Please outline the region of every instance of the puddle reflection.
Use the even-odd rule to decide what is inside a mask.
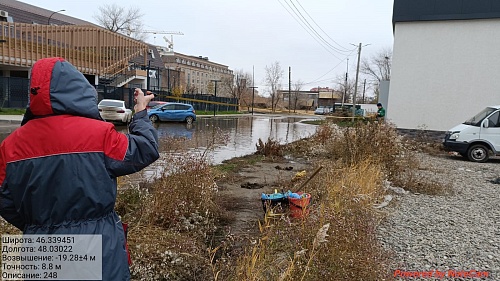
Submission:
[[[168,144],[169,138],[185,138],[184,149],[197,150],[203,150],[210,143],[225,138],[226,142],[225,145],[216,145],[213,155],[213,164],[218,164],[227,159],[250,154],[256,152],[256,143],[260,139],[265,142],[270,138],[282,144],[292,142],[296,140],[310,136],[315,132],[317,126],[299,123],[306,118],[268,117],[258,117],[244,116],[246,117],[210,118],[199,118],[194,124],[190,125],[179,123],[165,123],[155,124],[159,134],[160,144],[160,151],[164,151]]]

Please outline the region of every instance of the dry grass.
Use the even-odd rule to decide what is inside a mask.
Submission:
[[[375,228],[379,220],[372,206],[377,202],[383,192],[381,186],[382,174],[380,168],[368,160],[356,166],[341,168],[331,166],[325,169],[307,192],[311,193],[315,201],[311,207],[311,212],[307,219],[290,220],[287,216],[281,216],[277,219],[267,216],[261,226],[261,237],[256,245],[248,249],[247,254],[240,257],[236,269],[236,274],[232,280],[380,280],[387,277],[384,265],[388,259],[378,246],[375,236]]]
[[[341,128],[332,123],[321,125],[314,136],[307,140],[297,142],[287,147],[287,153],[292,153],[296,156],[315,157],[322,160],[315,165],[326,167],[309,185],[307,192],[312,194],[313,201],[310,215],[304,220],[292,220],[286,216],[272,217],[266,216],[262,224],[260,241],[248,248],[246,254],[239,257],[232,280],[391,280],[390,271],[386,266],[389,262],[390,257],[378,243],[375,233],[377,224],[383,219],[383,213],[378,212],[373,206],[381,202],[386,192],[383,185],[384,180],[388,180],[412,192],[435,194],[444,194],[450,188],[444,184],[418,174],[419,163],[412,150],[412,144],[397,134],[396,129],[391,124],[379,123],[356,123],[354,127]]]
[[[129,186],[121,178],[116,209],[124,222],[129,223],[129,246],[133,261],[131,271],[133,280],[313,280],[391,280],[387,267],[389,257],[378,243],[375,235],[376,227],[384,215],[372,206],[379,203],[385,194],[383,182],[387,180],[412,192],[435,194],[442,194],[448,189],[446,185],[419,174],[419,163],[411,149],[412,144],[398,135],[393,125],[377,123],[358,123],[354,126],[342,128],[332,123],[327,123],[319,127],[316,134],[308,139],[284,147],[269,139],[265,144],[260,139],[257,146],[262,155],[230,161],[216,169],[207,164],[208,153],[194,154],[183,152],[161,156],[165,166],[154,182],[144,182],[139,185]],[[229,177],[238,171],[240,167],[254,161],[268,161],[269,156],[281,156],[283,152],[299,157],[308,158],[316,167],[323,166],[323,170],[306,186],[304,191],[311,194],[313,200],[309,207],[310,213],[305,219],[294,219],[285,214],[267,214],[259,224],[260,236],[254,241],[245,241],[242,252],[235,252],[233,245],[238,240],[223,228],[223,220],[228,219],[221,211],[216,199],[218,189],[215,180],[222,175]],[[19,233],[4,222],[0,227],[3,233]],[[169,142],[165,150],[177,151],[176,142]],[[289,186],[298,185],[301,181],[282,185]]]
[[[164,155],[162,160],[169,164],[162,172],[158,179],[150,183],[145,182],[139,186],[121,187],[119,191],[116,209],[124,222],[129,223],[129,246],[133,262],[131,267],[131,271],[133,280],[211,280],[213,275],[211,257],[207,249],[210,239],[210,235],[216,231],[215,223],[219,213],[219,207],[213,202],[217,192],[217,186],[214,180],[217,174],[206,160],[206,154],[198,155],[183,153]]]

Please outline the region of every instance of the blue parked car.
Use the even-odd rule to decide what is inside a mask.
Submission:
[[[196,120],[196,115],[193,106],[189,104],[168,102],[169,103],[158,105],[148,110],[148,116],[150,120],[154,123],[160,121],[170,121],[185,122],[189,124]]]

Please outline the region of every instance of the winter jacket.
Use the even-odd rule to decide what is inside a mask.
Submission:
[[[98,111],[96,90],[73,65],[61,58],[48,58],[37,61],[34,65],[31,74],[29,107],[22,126],[10,134],[0,145],[0,215],[10,223],[22,230],[24,234],[102,234],[102,280],[129,280],[130,276],[125,247],[125,237],[120,219],[114,210],[117,191],[117,177],[137,172],[152,163],[159,157],[157,132],[147,117],[146,110],[135,113],[129,127],[129,134],[120,133],[115,130],[114,125],[103,121]]]

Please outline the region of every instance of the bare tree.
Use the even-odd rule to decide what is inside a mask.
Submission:
[[[240,71],[237,71],[235,87],[236,92],[234,97],[240,100],[243,94],[250,89],[251,85],[253,84],[252,75],[251,73],[246,73],[242,70],[238,70]]]
[[[385,80],[390,80],[390,72],[392,56],[392,50],[389,48],[385,48],[380,51],[368,59],[363,59],[361,65],[360,71],[365,74],[373,81],[379,82]]]
[[[292,87],[293,93],[292,99],[294,112],[295,114],[297,107],[300,97],[299,98],[299,93],[304,85],[304,82],[300,80],[298,80],[294,82]]]
[[[368,59],[363,59],[360,67],[360,71],[368,77],[368,82],[375,96],[378,97],[379,89],[380,82],[386,80],[390,80],[391,70],[392,53],[392,49],[388,48],[384,48]]]
[[[127,9],[116,4],[106,5],[98,7],[98,14],[94,15],[94,19],[104,28],[113,32],[124,34],[140,40],[145,39],[145,34],[140,32],[143,30],[142,17],[144,16],[139,8],[135,8],[131,7]]]
[[[342,93],[343,99],[341,98],[341,102],[345,103],[348,102],[352,101],[352,98],[354,90],[355,79],[353,78],[347,79],[347,82],[345,74],[341,74],[343,75],[338,75],[333,81],[337,87],[338,91]]]
[[[275,112],[276,107],[280,98],[278,91],[281,87],[281,82],[283,75],[283,70],[281,67],[280,63],[276,61],[269,66],[264,67],[266,72],[264,80],[265,80],[265,84],[269,87],[269,91],[271,99],[271,106],[272,112]]]

